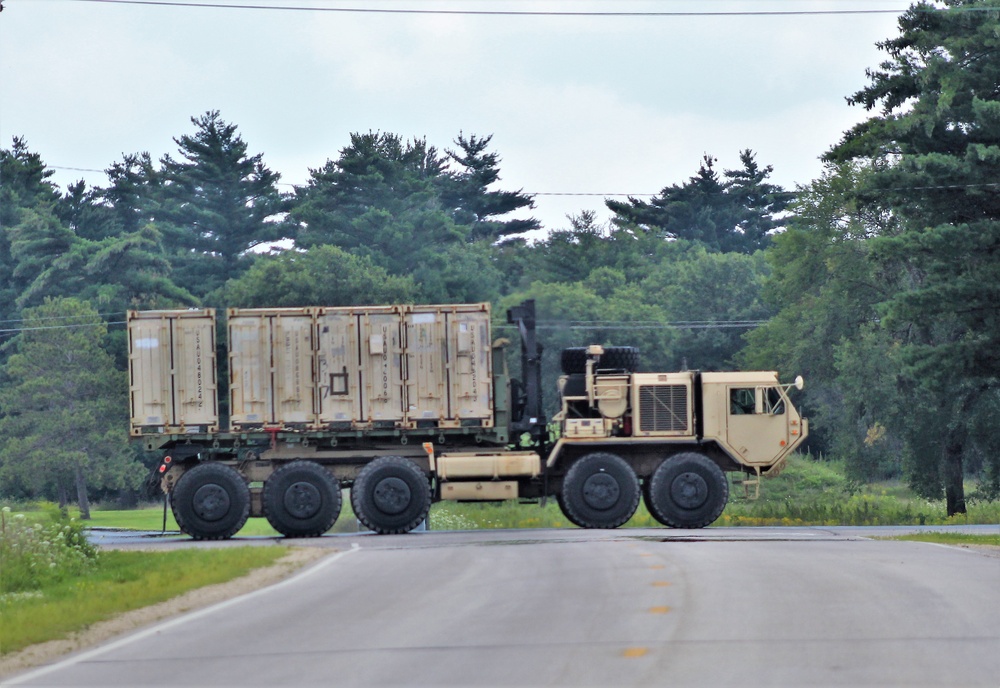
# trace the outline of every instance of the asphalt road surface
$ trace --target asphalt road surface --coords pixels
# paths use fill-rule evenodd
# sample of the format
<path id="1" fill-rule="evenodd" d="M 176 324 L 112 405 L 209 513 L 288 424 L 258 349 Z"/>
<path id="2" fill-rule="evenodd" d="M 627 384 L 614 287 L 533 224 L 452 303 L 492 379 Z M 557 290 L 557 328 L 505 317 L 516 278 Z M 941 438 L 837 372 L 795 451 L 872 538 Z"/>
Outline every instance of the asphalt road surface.
<path id="1" fill-rule="evenodd" d="M 294 543 L 336 548 L 329 557 L 276 586 L 162 623 L 108 644 L 8 680 L 4 685 L 99 686 L 320 686 L 432 685 L 709 686 L 1000 686 L 1000 555 L 916 542 L 869 540 L 861 529 L 749 528 L 745 529 L 579 531 L 508 531 L 412 534 L 407 536 L 332 536 Z M 161 546 L 189 546 L 190 542 L 167 538 Z"/>

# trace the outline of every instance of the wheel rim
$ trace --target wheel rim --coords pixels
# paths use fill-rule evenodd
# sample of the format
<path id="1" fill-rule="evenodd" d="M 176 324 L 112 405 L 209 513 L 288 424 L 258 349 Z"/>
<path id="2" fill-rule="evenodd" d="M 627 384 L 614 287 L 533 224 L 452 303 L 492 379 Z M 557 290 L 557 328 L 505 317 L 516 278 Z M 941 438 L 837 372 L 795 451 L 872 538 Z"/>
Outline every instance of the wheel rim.
<path id="1" fill-rule="evenodd" d="M 378 482 L 373 493 L 373 499 L 376 507 L 384 513 L 393 515 L 401 513 L 407 508 L 411 500 L 411 489 L 403 479 L 396 477 L 388 477 Z"/>
<path id="2" fill-rule="evenodd" d="M 595 473 L 585 480 L 582 491 L 584 502 L 590 507 L 596 510 L 606 510 L 614 506 L 619 498 L 621 489 L 616 479 L 607 473 Z"/>
<path id="3" fill-rule="evenodd" d="M 678 506 L 685 509 L 696 509 L 705 503 L 708 497 L 709 489 L 708 484 L 700 474 L 693 472 L 684 472 L 677 476 L 671 485 L 671 497 Z"/>
<path id="4" fill-rule="evenodd" d="M 284 506 L 289 515 L 298 519 L 310 518 L 318 512 L 322 504 L 322 496 L 316 486 L 307 482 L 296 482 L 288 487 L 284 494 L 283 500 Z"/>
<path id="5" fill-rule="evenodd" d="M 213 483 L 204 485 L 197 489 L 194 495 L 192 507 L 195 514 L 205 521 L 217 521 L 223 518 L 229 511 L 231 504 L 229 494 L 222 486 Z"/>

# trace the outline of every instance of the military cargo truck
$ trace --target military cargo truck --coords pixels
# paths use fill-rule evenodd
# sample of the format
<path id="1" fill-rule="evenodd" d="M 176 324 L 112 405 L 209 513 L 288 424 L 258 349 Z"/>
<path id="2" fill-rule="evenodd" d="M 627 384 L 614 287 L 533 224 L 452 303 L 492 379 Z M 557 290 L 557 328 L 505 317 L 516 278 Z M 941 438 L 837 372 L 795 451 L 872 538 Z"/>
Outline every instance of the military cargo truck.
<path id="1" fill-rule="evenodd" d="M 534 302 L 528 301 L 506 312 L 520 342 L 520 375 L 513 378 L 507 364 L 508 339 L 492 337 L 490 304 L 227 310 L 223 322 L 212 309 L 129 312 L 131 436 L 149 451 L 163 452 L 158 475 L 180 529 L 197 539 L 223 539 L 238 532 L 249 517 L 265 517 L 276 530 L 289 537 L 318 536 L 330 529 L 340 513 L 346 487 L 358 521 L 375 533 L 406 533 L 423 524 L 434 501 L 556 500 L 569 520 L 584 528 L 615 528 L 630 520 L 642 498 L 655 519 L 670 527 L 701 528 L 720 516 L 730 495 L 726 472 L 737 474 L 746 487 L 781 469 L 787 456 L 805 439 L 809 427 L 790 401 L 788 390 L 803 383 L 781 384 L 775 372 L 640 372 L 637 349 L 591 345 L 560 352 L 559 410 L 549 422 L 543 415 L 540 365 L 542 348 L 537 340 Z"/>

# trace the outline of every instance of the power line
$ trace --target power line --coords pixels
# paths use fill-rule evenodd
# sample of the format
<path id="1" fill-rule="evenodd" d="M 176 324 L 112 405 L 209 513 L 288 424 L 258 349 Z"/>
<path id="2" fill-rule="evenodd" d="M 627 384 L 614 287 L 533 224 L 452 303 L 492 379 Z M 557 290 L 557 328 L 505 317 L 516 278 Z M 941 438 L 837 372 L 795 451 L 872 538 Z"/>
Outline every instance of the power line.
<path id="1" fill-rule="evenodd" d="M 93 327 L 119 325 L 124 325 L 127 321 L 112 321 L 110 322 L 100 321 L 87 323 L 64 325 L 52 325 L 32 327 L 0 329 L 0 335 L 9 334 L 16 334 L 26 332 L 49 330 L 64 330 L 81 328 L 86 327 Z"/>
<path id="2" fill-rule="evenodd" d="M 720 320 L 698 321 L 669 321 L 665 322 L 647 321 L 537 321 L 536 328 L 540 330 L 593 330 L 630 331 L 674 329 L 716 329 L 753 328 L 766 324 L 769 320 L 758 319 L 754 320 Z M 498 329 L 514 329 L 512 325 L 500 325 Z"/>
<path id="3" fill-rule="evenodd" d="M 523 191 L 525 195 L 536 197 L 653 197 L 659 195 L 663 192 L 628 192 L 579 192 Z M 984 183 L 930 185 L 903 187 L 894 187 L 890 189 L 878 189 L 878 191 L 948 190 L 982 188 L 1000 188 L 1000 182 L 982 182 Z M 46 165 L 48 169 L 105 173 L 105 170 L 90 168 L 71 167 L 52 165 Z M 307 184 L 297 184 L 278 182 L 277 185 L 298 188 L 303 187 Z M 774 195 L 797 195 L 798 191 L 780 191 Z M 106 0 L 116 2 L 125 0 Z M 90 0 L 77 0 L 81 1 L 92 1 Z"/>
<path id="4" fill-rule="evenodd" d="M 89 314 L 85 315 L 47 316 L 34 317 L 34 320 L 42 321 L 61 320 L 67 320 L 93 317 Z M 0 320 L 0 324 L 10 323 L 25 322 L 26 319 L 12 319 Z M 110 317 L 119 315 L 119 313 L 98 313 L 97 317 Z"/>
<path id="5" fill-rule="evenodd" d="M 229 9 L 368 14 L 411 15 L 515 16 L 540 17 L 702 17 L 725 16 L 799 16 L 903 14 L 907 9 L 788 10 L 694 11 L 577 11 L 555 10 L 539 11 L 517 10 L 468 10 L 395 8 L 300 6 L 254 4 L 233 4 L 214 2 L 175 2 L 168 0 L 73 0 L 79 2 L 111 4 Z M 945 9 L 917 9 L 922 12 L 967 11 L 987 11 L 1000 9 L 1000 7 L 970 7 Z"/>

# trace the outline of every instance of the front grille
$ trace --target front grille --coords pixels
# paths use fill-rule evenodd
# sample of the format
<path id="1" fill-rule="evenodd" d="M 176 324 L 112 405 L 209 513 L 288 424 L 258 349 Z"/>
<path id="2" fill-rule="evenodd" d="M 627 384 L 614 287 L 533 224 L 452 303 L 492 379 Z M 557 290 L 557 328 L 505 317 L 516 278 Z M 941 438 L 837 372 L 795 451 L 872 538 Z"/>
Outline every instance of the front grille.
<path id="1" fill-rule="evenodd" d="M 643 432 L 688 432 L 688 393 L 686 385 L 656 385 L 639 387 L 639 430 Z"/>

